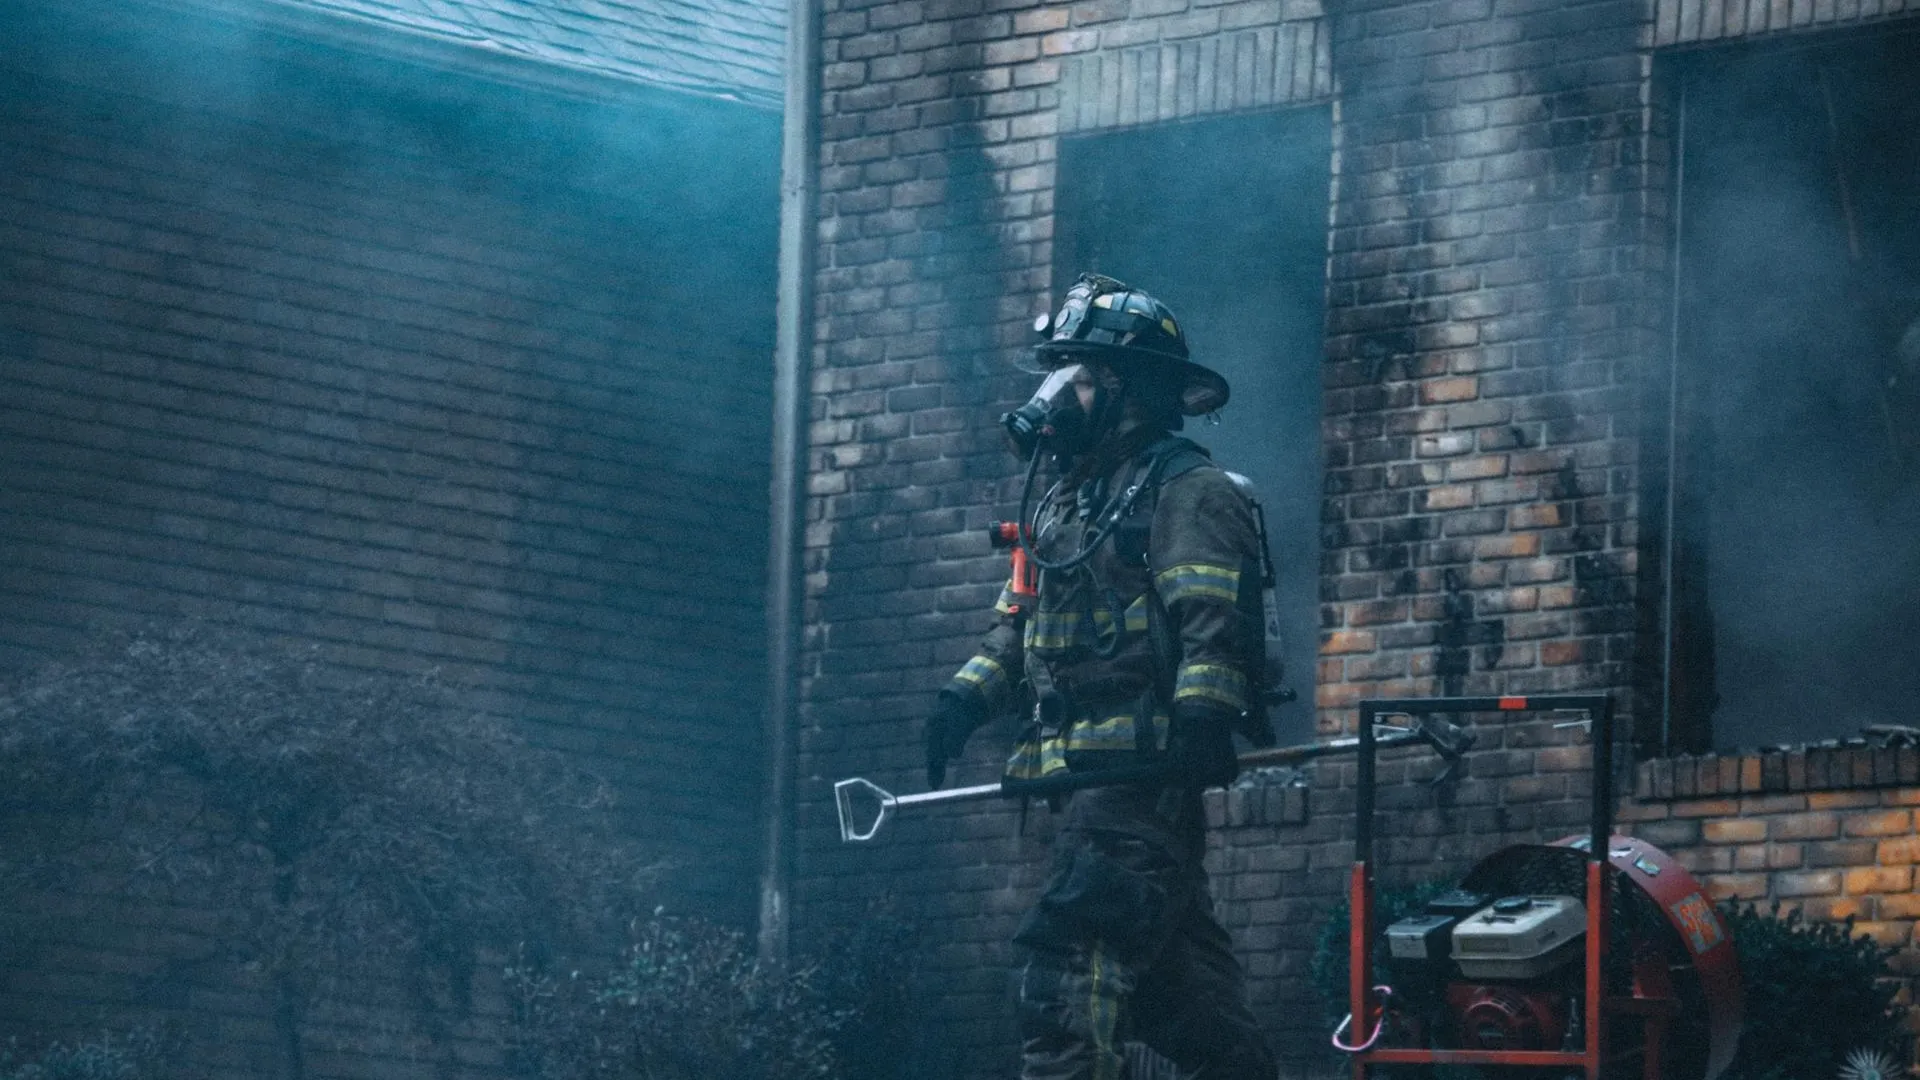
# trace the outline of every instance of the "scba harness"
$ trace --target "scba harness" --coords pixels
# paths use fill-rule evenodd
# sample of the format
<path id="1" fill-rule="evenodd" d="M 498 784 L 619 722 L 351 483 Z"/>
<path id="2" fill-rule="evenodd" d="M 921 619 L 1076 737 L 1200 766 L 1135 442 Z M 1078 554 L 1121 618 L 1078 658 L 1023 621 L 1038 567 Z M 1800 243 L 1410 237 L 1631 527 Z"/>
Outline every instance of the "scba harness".
<path id="1" fill-rule="evenodd" d="M 1195 695 L 1227 701 L 1239 718 L 1236 729 L 1257 745 L 1272 745 L 1272 728 L 1266 714 L 1267 688 L 1278 678 L 1259 640 L 1272 579 L 1262 516 L 1242 479 L 1234 478 L 1236 494 L 1246 502 L 1258 534 L 1259 555 L 1231 568 L 1197 563 L 1155 568 L 1148 563 L 1161 492 L 1173 481 L 1213 463 L 1206 450 L 1186 439 L 1166 434 L 1138 453 L 1122 473 L 1087 478 L 1069 491 L 1065 477 L 1045 495 L 1034 518 L 1021 511 L 1032 560 L 1043 568 L 1043 602 L 1020 612 L 1024 686 L 1031 713 L 1003 779 L 1014 786 L 1066 771 L 1083 773 L 1138 766 L 1158 760 L 1164 753 L 1172 705 L 1179 696 Z M 1235 608 L 1251 632 L 1244 655 L 1230 665 L 1182 664 L 1182 646 L 1169 605 L 1191 597 L 1223 602 Z M 1068 536 L 1062 532 L 1077 525 L 1081 534 L 1070 556 L 1047 559 Z M 1094 558 L 1110 542 L 1112 558 Z"/>

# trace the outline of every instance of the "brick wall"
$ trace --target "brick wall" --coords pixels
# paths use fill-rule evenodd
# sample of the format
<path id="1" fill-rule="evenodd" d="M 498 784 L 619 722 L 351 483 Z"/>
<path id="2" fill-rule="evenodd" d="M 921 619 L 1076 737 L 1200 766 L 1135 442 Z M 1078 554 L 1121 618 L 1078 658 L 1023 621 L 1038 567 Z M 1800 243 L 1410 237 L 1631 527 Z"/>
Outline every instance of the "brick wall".
<path id="1" fill-rule="evenodd" d="M 1855 929 L 1885 945 L 1903 948 L 1897 969 L 1910 976 L 1917 969 L 1910 945 L 1916 910 L 1911 871 L 1917 848 L 1911 807 L 1920 803 L 1920 790 L 1910 787 L 1868 792 L 1815 792 L 1797 795 L 1689 800 L 1630 809 L 1634 832 L 1677 853 L 1719 899 L 1752 902 L 1787 914 L 1796 910 L 1814 920 L 1856 919 Z"/>
<path id="2" fill-rule="evenodd" d="M 1622 801 L 1622 829 L 1666 849 L 1699 878 L 1714 898 L 1822 921 L 1854 920 L 1854 929 L 1895 950 L 1889 969 L 1902 983 L 1900 1000 L 1912 1006 L 1915 976 L 1920 976 L 1920 944 L 1913 935 L 1920 911 L 1914 871 L 1920 860 L 1920 786 L 1920 750 L 1825 745 L 1755 754 L 1689 756 L 1641 764 L 1636 781 L 1638 797 Z M 1920 1009 L 1908 1013 L 1909 1030 L 1920 1032 Z"/>
<path id="3" fill-rule="evenodd" d="M 798 937 L 857 915 L 868 897 L 891 891 L 929 921 L 922 981 L 941 1002 L 916 1071 L 931 1077 L 1008 1073 L 1015 1044 L 1006 1005 L 1011 923 L 1035 884 L 1050 822 L 1036 814 L 1023 835 L 1011 809 L 999 807 L 909 821 L 878 849 L 842 849 L 833 828 L 829 781 L 860 773 L 898 791 L 917 788 L 918 717 L 940 682 L 964 661 L 1005 574 L 1004 563 L 988 555 L 983 530 L 1014 494 L 993 417 L 1020 389 L 1003 360 L 1028 334 L 1049 283 L 1058 78 L 1074 15 L 1063 6 L 978 0 L 899 0 L 876 4 L 826 0 L 824 15 L 821 171 L 808 527 L 796 901 Z M 985 775 L 1004 735 L 984 731 L 959 779 Z"/>
<path id="4" fill-rule="evenodd" d="M 1633 392 L 1654 346 L 1645 197 L 1651 185 L 1643 110 L 1642 7 L 1631 3 L 1488 5 L 1469 3 L 1347 5 L 1335 20 L 1334 49 L 1343 97 L 1329 284 L 1325 609 L 1319 700 L 1324 729 L 1349 726 L 1354 699 L 1421 692 L 1515 693 L 1622 688 L 1629 684 L 1637 481 Z"/>
<path id="5" fill-rule="evenodd" d="M 1062 68 L 1061 131 L 1088 132 L 1327 99 L 1333 93 L 1328 29 L 1319 0 L 1288 0 L 1282 3 L 1207 4 L 1176 0 L 1171 2 L 1088 4 L 1075 8 L 1070 27 L 1057 46 L 1067 55 Z"/>
<path id="6" fill-rule="evenodd" d="M 920 715 L 943 678 L 967 656 L 1004 570 L 974 531 L 1015 497 L 992 417 L 1022 386 L 1000 372 L 1046 298 L 1055 133 L 1323 96 L 1331 81 L 1312 59 L 1324 47 L 1342 89 L 1329 293 L 1325 626 L 1319 705 L 1323 730 L 1349 723 L 1358 697 L 1416 692 L 1512 692 L 1625 687 L 1631 658 L 1635 431 L 1630 400 L 1643 340 L 1645 146 L 1639 4 L 1343 3 L 1324 20 L 1316 8 L 1253 3 L 1029 6 L 953 1 L 828 6 L 811 519 L 800 909 L 803 924 L 825 925 L 882 889 L 906 894 L 932 921 L 926 977 L 942 997 L 934 1074 L 987 1075 L 1010 1067 L 1006 936 L 1037 880 L 1046 827 L 997 808 L 904 821 L 885 848 L 843 850 L 833 844 L 826 781 L 858 773 L 910 790 Z M 1339 889 L 1349 795 L 1339 766 L 1314 769 L 1306 823 L 1264 824 L 1295 795 L 1255 788 L 1219 802 L 1223 913 L 1250 954 L 1257 1000 L 1296 1063 L 1312 1058 L 1318 1009 L 1302 979 L 1320 912 Z M 1583 750 L 1551 743 L 1538 722 L 1497 729 L 1444 809 L 1404 784 L 1386 798 L 1404 820 L 1386 857 L 1408 878 L 1457 868 L 1501 842 L 1572 830 L 1583 814 Z M 964 775 L 991 776 L 1005 732 L 981 735 Z"/>
<path id="7" fill-rule="evenodd" d="M 1004 569 L 976 532 L 1018 496 L 992 418 L 1027 385 L 1003 372 L 1053 283 L 1077 269 L 1050 263 L 1057 136 L 1336 98 L 1326 326 L 1321 660 L 1313 709 L 1321 733 L 1349 730 L 1364 696 L 1611 691 L 1621 733 L 1646 745 L 1656 714 L 1634 696 L 1657 681 L 1658 518 L 1662 490 L 1669 289 L 1669 122 L 1653 82 L 1653 47 L 1697 39 L 1737 4 L 1619 0 L 1340 0 L 1329 4 L 1147 0 L 1034 5 L 1015 0 L 828 0 L 813 442 L 798 916 L 803 930 L 850 916 L 863 897 L 891 890 L 928 916 L 924 979 L 939 999 L 926 1075 L 1005 1075 L 1013 1052 L 1005 941 L 1038 879 L 1049 824 L 1000 807 L 911 816 L 877 849 L 836 845 L 827 784 L 849 774 L 916 791 L 919 723 L 942 679 L 969 654 Z M 1263 777 L 1213 799 L 1218 896 L 1291 1069 L 1324 1067 L 1319 1005 L 1305 979 L 1314 937 L 1350 856 L 1351 765 L 1323 761 L 1295 779 Z M 1577 735 L 1539 717 L 1480 719 L 1481 742 L 1454 786 L 1427 790 L 1428 761 L 1393 762 L 1383 772 L 1383 872 L 1389 881 L 1451 876 L 1501 845 L 1576 833 L 1586 821 L 1589 753 Z M 1887 6 L 1754 4 L 1741 33 L 1880 18 Z M 1757 857 L 1716 832 L 1670 838 L 1698 867 Z M 992 777 L 1007 732 L 979 735 L 960 779 Z"/>
<path id="8" fill-rule="evenodd" d="M 1657 45 L 1689 44 L 1848 26 L 1909 14 L 1912 6 L 1903 0 L 1655 0 L 1653 18 L 1653 39 Z"/>
<path id="9" fill-rule="evenodd" d="M 1859 929 L 1887 945 L 1904 947 L 1896 965 L 1903 975 L 1920 974 L 1920 955 L 1910 949 L 1915 911 L 1911 866 L 1920 860 L 1920 842 L 1912 807 L 1920 805 L 1920 749 L 1825 745 L 1753 754 L 1688 756 L 1645 763 L 1638 768 L 1635 798 L 1623 801 L 1620 817 L 1629 831 L 1675 853 L 1718 899 L 1780 905 L 1783 913 L 1797 909 L 1811 919 L 1857 919 Z"/>
<path id="10" fill-rule="evenodd" d="M 195 615 L 319 643 L 342 665 L 405 671 L 437 667 L 488 709 L 521 720 L 530 739 L 581 755 L 617 782 L 633 832 L 672 866 L 666 900 L 744 924 L 751 918 L 759 831 L 759 703 L 778 116 L 609 85 L 606 100 L 569 100 L 141 9 L 6 3 L 0 13 L 9 58 L 0 83 L 0 660 L 18 665 L 58 651 L 96 627 L 135 618 Z"/>

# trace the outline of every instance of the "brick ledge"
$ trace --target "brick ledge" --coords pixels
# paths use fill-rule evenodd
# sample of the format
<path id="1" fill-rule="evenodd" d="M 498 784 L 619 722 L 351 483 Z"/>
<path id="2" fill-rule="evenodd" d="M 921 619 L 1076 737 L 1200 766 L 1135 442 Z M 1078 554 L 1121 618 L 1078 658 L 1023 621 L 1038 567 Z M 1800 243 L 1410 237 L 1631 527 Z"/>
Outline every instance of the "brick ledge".
<path id="1" fill-rule="evenodd" d="M 1203 797 L 1210 829 L 1260 826 L 1305 825 L 1310 817 L 1309 786 L 1296 782 L 1292 776 L 1270 777 L 1256 774 L 1250 779 L 1244 777 L 1230 788 L 1208 790 Z"/>
<path id="2" fill-rule="evenodd" d="M 1920 747 L 1878 747 L 1852 742 L 1753 752 L 1677 756 L 1639 763 L 1635 776 L 1635 797 L 1643 802 L 1735 795 L 1754 795 L 1890 787 L 1920 784 Z"/>

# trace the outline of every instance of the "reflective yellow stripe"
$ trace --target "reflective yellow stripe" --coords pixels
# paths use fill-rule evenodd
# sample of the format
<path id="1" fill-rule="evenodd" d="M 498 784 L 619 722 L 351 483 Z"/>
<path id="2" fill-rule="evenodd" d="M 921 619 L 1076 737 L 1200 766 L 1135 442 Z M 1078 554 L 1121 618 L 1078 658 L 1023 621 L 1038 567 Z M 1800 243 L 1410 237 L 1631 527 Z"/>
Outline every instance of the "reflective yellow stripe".
<path id="1" fill-rule="evenodd" d="M 1054 610 L 1041 610 L 1036 612 L 1026 628 L 1025 643 L 1029 648 L 1046 649 L 1068 649 L 1087 640 L 1082 631 L 1085 622 L 1078 612 Z"/>
<path id="2" fill-rule="evenodd" d="M 1155 576 L 1155 584 L 1164 602 L 1170 607 L 1188 599 L 1209 599 L 1233 603 L 1238 600 L 1241 573 L 1238 569 L 1205 564 L 1181 564 L 1169 568 Z"/>
<path id="3" fill-rule="evenodd" d="M 975 687 L 990 701 L 1007 680 L 1003 666 L 985 655 L 975 655 L 954 676 L 955 680 Z"/>
<path id="4" fill-rule="evenodd" d="M 1113 634 L 1113 614 L 1103 607 L 1097 606 L 1089 613 L 1070 610 L 1035 610 L 1026 626 L 1023 638 L 1024 644 L 1030 648 L 1062 650 L 1108 640 Z M 1148 627 L 1147 597 L 1143 594 L 1132 602 L 1122 614 L 1122 623 L 1128 633 L 1144 633 Z"/>
<path id="5" fill-rule="evenodd" d="M 1006 777 L 1021 780 L 1034 780 L 1066 770 L 1064 741 L 1057 736 L 1042 738 L 1037 735 L 1030 735 L 1018 741 L 1005 770 Z"/>
<path id="6" fill-rule="evenodd" d="M 1122 624 L 1128 633 L 1144 633 L 1148 627 L 1147 596 L 1143 594 L 1133 601 L 1122 613 Z M 1093 612 L 1094 628 L 1104 641 L 1112 632 L 1113 618 L 1112 613 L 1104 607 L 1097 607 Z"/>
<path id="7" fill-rule="evenodd" d="M 1037 728 L 1029 728 L 1016 743 L 1005 770 L 1006 777 L 1024 780 L 1036 779 L 1066 770 L 1066 754 L 1088 752 L 1118 752 L 1133 753 L 1142 749 L 1136 713 L 1130 711 L 1099 719 L 1076 722 L 1064 733 L 1041 734 Z M 1148 718 L 1152 728 L 1148 745 L 1157 750 L 1164 749 L 1170 720 L 1166 712 L 1156 711 Z"/>
<path id="8" fill-rule="evenodd" d="M 1110 717 L 1100 721 L 1075 724 L 1069 731 L 1067 737 L 1067 748 L 1072 751 L 1093 750 L 1135 750 L 1136 718 L 1132 713 Z"/>
<path id="9" fill-rule="evenodd" d="M 1073 725 L 1067 733 L 1065 745 L 1068 751 L 1133 751 L 1139 749 L 1137 715 L 1129 712 L 1094 721 L 1086 721 Z M 1156 713 L 1148 720 L 1153 726 L 1151 744 L 1157 748 L 1163 745 L 1167 719 L 1164 714 Z"/>
<path id="10" fill-rule="evenodd" d="M 1174 700 L 1198 698 L 1216 702 L 1236 711 L 1243 711 L 1247 706 L 1247 681 L 1243 672 L 1232 666 L 1208 664 L 1187 664 L 1180 667 L 1176 679 Z"/>

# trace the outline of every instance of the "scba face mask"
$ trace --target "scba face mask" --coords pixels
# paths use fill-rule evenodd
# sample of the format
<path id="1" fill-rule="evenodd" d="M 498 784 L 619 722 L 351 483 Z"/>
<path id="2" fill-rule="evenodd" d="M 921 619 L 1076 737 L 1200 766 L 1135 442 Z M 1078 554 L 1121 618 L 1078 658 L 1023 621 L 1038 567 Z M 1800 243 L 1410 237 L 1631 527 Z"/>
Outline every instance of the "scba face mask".
<path id="1" fill-rule="evenodd" d="M 1071 454 L 1086 449 L 1093 434 L 1092 419 L 1080 403 L 1076 384 L 1091 381 L 1095 387 L 1095 413 L 1099 412 L 1106 391 L 1082 364 L 1071 364 L 1053 370 L 1028 402 L 1001 417 L 1001 424 L 1006 429 L 1013 452 L 1023 461 L 1031 460 L 1045 442 L 1046 449 L 1056 454 Z"/>

